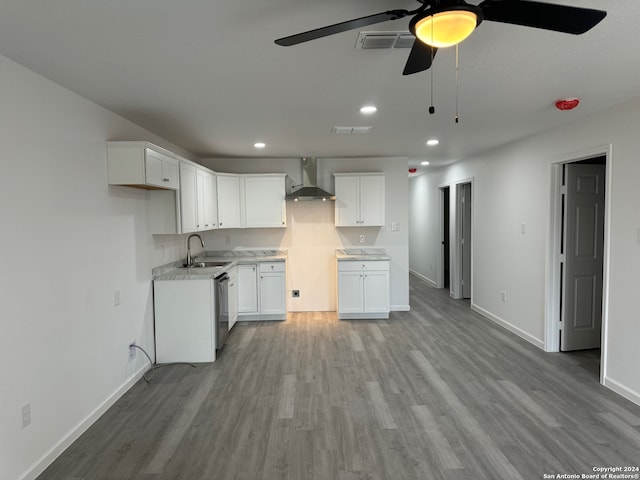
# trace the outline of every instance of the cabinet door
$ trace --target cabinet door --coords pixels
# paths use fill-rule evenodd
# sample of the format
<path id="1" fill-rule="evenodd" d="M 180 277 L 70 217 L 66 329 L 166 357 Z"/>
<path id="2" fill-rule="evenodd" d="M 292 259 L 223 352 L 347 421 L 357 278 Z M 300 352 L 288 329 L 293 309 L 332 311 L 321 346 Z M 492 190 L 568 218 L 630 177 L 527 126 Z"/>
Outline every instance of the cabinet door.
<path id="1" fill-rule="evenodd" d="M 335 176 L 335 193 L 336 197 L 335 204 L 335 226 L 360 226 L 359 207 L 358 180 L 358 176 Z"/>
<path id="2" fill-rule="evenodd" d="M 282 227 L 286 226 L 286 218 L 285 187 L 284 176 L 245 176 L 244 180 L 245 184 L 245 226 L 254 228 L 267 227 Z"/>
<path id="3" fill-rule="evenodd" d="M 209 173 L 207 179 L 204 198 L 205 204 L 205 224 L 209 224 L 212 229 L 218 228 L 217 211 L 217 190 L 216 175 Z"/>
<path id="4" fill-rule="evenodd" d="M 214 197 L 215 187 L 215 176 L 207 171 L 197 169 L 197 229 L 200 231 L 217 228 L 217 215 L 216 202 Z"/>
<path id="5" fill-rule="evenodd" d="M 195 167 L 186 163 L 180 163 L 180 186 L 181 214 L 182 233 L 188 233 L 197 231 L 198 220 L 197 215 L 197 175 Z"/>
<path id="6" fill-rule="evenodd" d="M 361 226 L 383 226 L 385 221 L 385 176 L 361 176 L 359 180 L 360 200 L 359 198 L 360 214 L 359 218 Z"/>
<path id="7" fill-rule="evenodd" d="M 389 312 L 389 271 L 368 271 L 364 273 L 363 284 L 363 292 L 364 300 L 363 311 L 367 313 L 384 313 Z"/>
<path id="8" fill-rule="evenodd" d="M 163 158 L 157 153 L 149 149 L 145 149 L 145 167 L 146 183 L 154 185 L 161 186 L 163 182 L 163 177 L 162 168 Z"/>
<path id="9" fill-rule="evenodd" d="M 145 151 L 145 167 L 146 183 L 169 189 L 179 189 L 179 161 L 159 153 L 147 148 Z"/>
<path id="10" fill-rule="evenodd" d="M 363 273 L 359 271 L 349 271 L 345 272 L 339 272 L 338 277 L 338 309 L 339 313 L 359 313 L 363 312 L 363 290 L 362 286 L 363 282 Z"/>
<path id="11" fill-rule="evenodd" d="M 241 177 L 234 175 L 224 175 L 218 174 L 216 177 L 217 181 L 218 225 L 219 228 L 238 228 L 242 227 L 241 209 L 241 192 L 240 185 Z"/>
<path id="12" fill-rule="evenodd" d="M 286 295 L 285 290 L 285 275 L 281 272 L 269 273 L 260 273 L 260 313 L 265 315 L 274 314 L 281 314 L 286 313 L 285 299 Z"/>
<path id="13" fill-rule="evenodd" d="M 229 272 L 230 279 L 228 285 L 229 318 L 229 329 L 230 331 L 237 321 L 238 317 L 238 279 L 237 266 Z"/>
<path id="14" fill-rule="evenodd" d="M 257 273 L 256 264 L 252 264 L 248 265 L 238 265 L 238 313 L 241 314 L 258 313 L 258 298 Z"/>

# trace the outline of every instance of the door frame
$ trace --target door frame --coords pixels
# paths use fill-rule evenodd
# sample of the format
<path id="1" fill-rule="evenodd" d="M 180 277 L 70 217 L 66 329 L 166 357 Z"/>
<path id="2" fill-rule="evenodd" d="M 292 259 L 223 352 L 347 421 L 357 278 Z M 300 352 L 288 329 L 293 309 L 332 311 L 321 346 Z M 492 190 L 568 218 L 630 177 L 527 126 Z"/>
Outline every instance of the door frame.
<path id="1" fill-rule="evenodd" d="M 456 230 L 455 233 L 456 244 L 455 245 L 454 262 L 456 266 L 456 282 L 454 290 L 455 295 L 454 298 L 459 299 L 464 299 L 463 288 L 463 251 L 462 246 L 463 224 L 463 211 L 462 201 L 463 185 L 469 184 L 470 188 L 470 197 L 468 201 L 470 217 L 469 219 L 470 229 L 469 260 L 469 268 L 470 272 L 469 276 L 471 285 L 469 298 L 473 301 L 473 260 L 474 224 L 473 220 L 474 214 L 472 198 L 474 194 L 473 178 L 456 182 L 455 187 L 456 203 L 455 214 L 456 218 L 455 225 Z"/>
<path id="2" fill-rule="evenodd" d="M 546 299 L 544 346 L 545 352 L 560 352 L 560 292 L 562 285 L 560 262 L 560 240 L 563 228 L 561 211 L 562 205 L 562 168 L 564 164 L 577 162 L 604 155 L 606 159 L 605 177 L 606 188 L 605 195 L 604 231 L 603 260 L 603 292 L 600 384 L 606 377 L 606 352 L 608 344 L 609 278 L 611 226 L 610 221 L 611 214 L 612 176 L 613 163 L 612 144 L 607 144 L 563 155 L 551 160 L 549 164 L 550 178 L 549 230 L 547 250 Z"/>

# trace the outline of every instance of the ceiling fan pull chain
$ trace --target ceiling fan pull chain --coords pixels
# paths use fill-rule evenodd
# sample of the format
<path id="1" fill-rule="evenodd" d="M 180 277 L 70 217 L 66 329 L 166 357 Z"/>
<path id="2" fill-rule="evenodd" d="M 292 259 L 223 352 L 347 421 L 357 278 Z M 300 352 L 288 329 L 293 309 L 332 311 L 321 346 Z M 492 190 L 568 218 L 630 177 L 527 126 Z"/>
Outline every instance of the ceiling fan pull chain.
<path id="1" fill-rule="evenodd" d="M 431 103 L 429 109 L 429 114 L 435 114 L 434 97 L 434 74 L 433 76 L 434 71 L 433 62 L 434 56 L 434 52 L 433 47 L 430 47 L 431 62 L 430 75 L 430 79 L 431 83 L 430 88 Z M 434 37 L 433 28 L 433 23 L 431 26 L 431 30 L 432 42 Z"/>
<path id="2" fill-rule="evenodd" d="M 459 46 L 460 45 L 456 44 L 456 80 L 456 96 L 455 119 L 455 124 L 459 123 L 459 114 L 458 116 L 459 110 Z"/>

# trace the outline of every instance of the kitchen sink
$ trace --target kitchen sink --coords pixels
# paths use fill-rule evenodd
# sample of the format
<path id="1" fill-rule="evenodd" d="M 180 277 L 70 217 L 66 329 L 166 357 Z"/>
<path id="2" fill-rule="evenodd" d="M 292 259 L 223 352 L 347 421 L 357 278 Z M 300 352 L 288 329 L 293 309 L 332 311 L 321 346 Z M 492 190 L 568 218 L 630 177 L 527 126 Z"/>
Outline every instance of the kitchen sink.
<path id="1" fill-rule="evenodd" d="M 192 266 L 183 265 L 182 269 L 183 268 L 201 268 L 222 267 L 227 265 L 231 262 L 225 261 L 212 261 L 210 262 L 194 262 Z"/>

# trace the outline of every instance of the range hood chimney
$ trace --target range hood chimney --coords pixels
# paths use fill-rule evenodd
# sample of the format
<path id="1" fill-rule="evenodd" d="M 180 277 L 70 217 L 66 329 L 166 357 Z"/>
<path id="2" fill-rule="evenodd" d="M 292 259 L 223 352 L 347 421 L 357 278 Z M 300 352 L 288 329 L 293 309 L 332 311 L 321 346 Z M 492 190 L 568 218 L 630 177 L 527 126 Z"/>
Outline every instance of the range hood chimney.
<path id="1" fill-rule="evenodd" d="M 299 201 L 320 200 L 325 201 L 330 200 L 334 200 L 336 196 L 317 187 L 317 158 L 305 157 L 301 159 L 301 170 L 302 186 L 296 190 L 286 196 L 286 200 Z M 300 187 L 299 185 L 293 187 Z"/>

